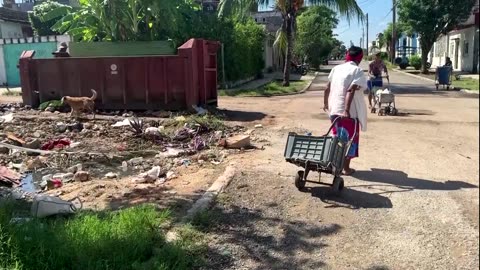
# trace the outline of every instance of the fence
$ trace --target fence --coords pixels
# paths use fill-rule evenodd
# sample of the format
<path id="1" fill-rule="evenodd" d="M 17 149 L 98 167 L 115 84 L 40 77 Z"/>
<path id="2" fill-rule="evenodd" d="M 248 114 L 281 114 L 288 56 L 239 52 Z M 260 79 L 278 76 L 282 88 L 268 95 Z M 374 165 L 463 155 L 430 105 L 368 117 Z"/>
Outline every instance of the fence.
<path id="1" fill-rule="evenodd" d="M 64 96 L 91 96 L 90 88 L 98 91 L 97 109 L 156 110 L 177 110 L 190 109 L 192 105 L 216 104 L 217 98 L 217 51 L 220 43 L 198 39 L 191 39 L 178 48 L 178 55 L 170 56 L 120 57 L 61 58 L 47 59 L 36 59 L 32 57 L 33 51 L 23 52 L 20 61 L 20 72 L 23 102 L 34 107 L 45 101 L 57 100 Z"/>

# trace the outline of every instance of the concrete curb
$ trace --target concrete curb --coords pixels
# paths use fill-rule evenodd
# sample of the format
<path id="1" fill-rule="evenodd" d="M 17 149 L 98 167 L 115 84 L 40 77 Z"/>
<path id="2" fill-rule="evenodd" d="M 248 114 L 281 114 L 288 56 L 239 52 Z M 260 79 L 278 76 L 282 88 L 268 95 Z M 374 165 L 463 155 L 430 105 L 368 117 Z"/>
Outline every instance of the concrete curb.
<path id="1" fill-rule="evenodd" d="M 478 91 L 470 90 L 466 89 L 462 89 L 459 91 L 467 94 L 471 94 L 480 95 L 480 92 Z"/>
<path id="2" fill-rule="evenodd" d="M 204 210 L 208 209 L 216 198 L 229 184 L 233 178 L 235 174 L 235 168 L 233 164 L 229 164 L 222 175 L 216 179 L 216 180 L 207 191 L 203 194 L 201 198 L 196 201 L 193 205 L 187 212 L 186 216 L 182 219 L 185 221 L 190 221 L 195 215 Z"/>
<path id="3" fill-rule="evenodd" d="M 434 80 L 420 76 L 419 75 L 411 74 L 410 73 L 395 69 L 392 69 L 392 71 L 404 74 L 408 76 L 414 77 L 418 79 L 421 79 L 426 81 L 435 83 L 435 80 Z"/>

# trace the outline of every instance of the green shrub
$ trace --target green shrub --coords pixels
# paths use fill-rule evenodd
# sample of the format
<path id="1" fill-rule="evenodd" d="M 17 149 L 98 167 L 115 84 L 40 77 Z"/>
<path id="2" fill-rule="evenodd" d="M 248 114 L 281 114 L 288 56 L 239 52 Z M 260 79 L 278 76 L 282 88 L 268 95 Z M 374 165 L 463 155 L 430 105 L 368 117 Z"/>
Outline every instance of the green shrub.
<path id="1" fill-rule="evenodd" d="M 420 70 L 421 66 L 421 59 L 418 55 L 414 55 L 410 57 L 409 61 L 411 66 L 415 68 L 416 70 Z"/>

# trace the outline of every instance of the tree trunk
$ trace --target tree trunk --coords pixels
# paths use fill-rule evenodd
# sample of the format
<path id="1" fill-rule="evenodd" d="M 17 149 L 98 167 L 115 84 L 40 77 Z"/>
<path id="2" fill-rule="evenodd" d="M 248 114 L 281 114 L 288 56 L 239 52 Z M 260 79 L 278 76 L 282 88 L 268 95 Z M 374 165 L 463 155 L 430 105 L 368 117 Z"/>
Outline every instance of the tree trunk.
<path id="1" fill-rule="evenodd" d="M 433 44 L 429 44 L 427 43 L 421 42 L 421 46 L 422 54 L 421 59 L 422 69 L 422 73 L 424 74 L 428 74 L 429 72 L 429 70 L 427 66 L 428 59 L 428 55 Z"/>
<path id="2" fill-rule="evenodd" d="M 287 14 L 286 18 L 286 27 L 287 43 L 287 47 L 285 61 L 284 71 L 283 86 L 289 86 L 290 84 L 290 67 L 292 58 L 293 42 L 293 17 L 291 14 Z"/>

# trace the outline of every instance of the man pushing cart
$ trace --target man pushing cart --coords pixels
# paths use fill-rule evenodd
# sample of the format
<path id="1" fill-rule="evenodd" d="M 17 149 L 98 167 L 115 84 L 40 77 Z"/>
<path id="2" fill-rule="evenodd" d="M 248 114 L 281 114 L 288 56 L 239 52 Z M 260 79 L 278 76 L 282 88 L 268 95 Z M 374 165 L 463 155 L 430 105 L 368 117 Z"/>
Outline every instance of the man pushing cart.
<path id="1" fill-rule="evenodd" d="M 381 53 L 377 53 L 374 60 L 369 64 L 369 71 L 368 73 L 371 78 L 368 82 L 368 95 L 369 109 L 373 109 L 372 101 L 374 101 L 374 96 L 377 90 L 383 88 L 382 70 L 385 74 L 385 77 L 389 80 L 388 70 L 386 66 L 381 58 Z"/>

